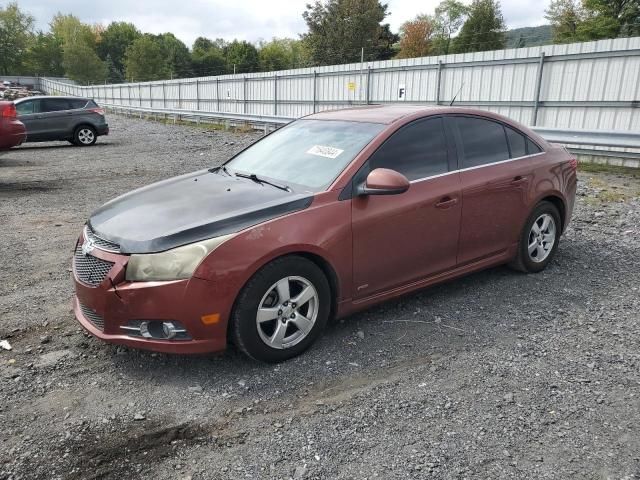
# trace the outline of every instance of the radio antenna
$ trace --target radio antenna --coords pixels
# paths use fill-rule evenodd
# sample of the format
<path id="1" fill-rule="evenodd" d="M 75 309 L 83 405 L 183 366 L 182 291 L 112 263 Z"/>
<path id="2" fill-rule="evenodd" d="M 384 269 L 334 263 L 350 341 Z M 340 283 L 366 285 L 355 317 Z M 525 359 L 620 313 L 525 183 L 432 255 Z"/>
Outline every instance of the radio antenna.
<path id="1" fill-rule="evenodd" d="M 460 88 L 456 94 L 451 101 L 449 106 L 453 106 L 454 102 L 455 102 L 457 97 L 461 92 L 462 89 L 464 85 L 464 82 L 463 82 L 460 87 Z"/>

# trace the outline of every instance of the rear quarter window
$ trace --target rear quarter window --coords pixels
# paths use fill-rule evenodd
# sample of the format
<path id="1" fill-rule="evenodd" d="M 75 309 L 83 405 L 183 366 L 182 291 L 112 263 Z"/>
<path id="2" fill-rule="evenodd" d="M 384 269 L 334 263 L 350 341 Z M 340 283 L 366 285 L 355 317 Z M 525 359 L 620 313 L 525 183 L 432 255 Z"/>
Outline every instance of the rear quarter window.
<path id="1" fill-rule="evenodd" d="M 84 108 L 87 104 L 87 100 L 79 99 L 73 99 L 69 101 L 71 109 L 80 109 Z"/>
<path id="2" fill-rule="evenodd" d="M 505 127 L 507 134 L 508 139 L 511 152 L 511 158 L 517 158 L 522 157 L 527 155 L 526 140 L 527 140 L 524 135 L 520 133 L 509 127 Z"/>
<path id="3" fill-rule="evenodd" d="M 527 154 L 530 155 L 542 152 L 542 149 L 536 144 L 531 140 L 528 137 L 526 141 Z"/>

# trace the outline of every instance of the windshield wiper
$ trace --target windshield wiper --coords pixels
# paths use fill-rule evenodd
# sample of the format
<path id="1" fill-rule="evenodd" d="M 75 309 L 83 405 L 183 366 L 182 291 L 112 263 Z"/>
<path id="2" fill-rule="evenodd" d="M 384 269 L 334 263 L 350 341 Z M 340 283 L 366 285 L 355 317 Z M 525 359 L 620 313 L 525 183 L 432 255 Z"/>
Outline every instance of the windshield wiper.
<path id="1" fill-rule="evenodd" d="M 249 179 L 255 182 L 263 184 L 267 184 L 282 190 L 289 192 L 291 191 L 290 187 L 285 185 L 281 185 L 277 184 L 258 176 L 253 173 L 249 174 L 240 172 L 235 172 L 235 176 Z"/>

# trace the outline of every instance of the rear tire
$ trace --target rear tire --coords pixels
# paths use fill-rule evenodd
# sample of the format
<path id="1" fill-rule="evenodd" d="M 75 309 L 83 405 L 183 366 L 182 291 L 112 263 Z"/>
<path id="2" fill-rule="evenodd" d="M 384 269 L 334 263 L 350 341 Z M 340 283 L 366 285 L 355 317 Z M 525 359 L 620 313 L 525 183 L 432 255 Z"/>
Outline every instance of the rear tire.
<path id="1" fill-rule="evenodd" d="M 552 260 L 558 248 L 561 232 L 561 219 L 557 207 L 546 200 L 538 204 L 527 219 L 521 234 L 516 258 L 508 265 L 512 268 L 527 273 L 537 273 L 545 269 Z"/>
<path id="2" fill-rule="evenodd" d="M 272 363 L 280 362 L 301 354 L 317 340 L 326 324 L 331 310 L 331 292 L 328 281 L 321 269 L 311 261 L 299 256 L 288 256 L 273 261 L 265 266 L 252 277 L 239 294 L 232 313 L 229 326 L 231 340 L 243 353 L 256 360 Z"/>
<path id="3" fill-rule="evenodd" d="M 73 139 L 73 143 L 78 146 L 91 146 L 95 144 L 97 140 L 97 134 L 96 130 L 92 127 L 87 125 L 82 125 L 75 130 Z"/>

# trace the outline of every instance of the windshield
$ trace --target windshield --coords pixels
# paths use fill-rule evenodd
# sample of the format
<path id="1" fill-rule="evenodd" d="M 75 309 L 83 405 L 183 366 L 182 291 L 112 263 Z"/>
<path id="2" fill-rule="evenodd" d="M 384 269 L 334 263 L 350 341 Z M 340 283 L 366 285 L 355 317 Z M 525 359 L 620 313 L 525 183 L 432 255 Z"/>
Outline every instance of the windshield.
<path id="1" fill-rule="evenodd" d="M 316 189 L 327 187 L 371 140 L 383 129 L 384 125 L 371 123 L 313 120 L 298 120 L 274 132 L 242 152 L 226 165 L 229 170 L 271 178 L 288 185 L 295 184 Z"/>

